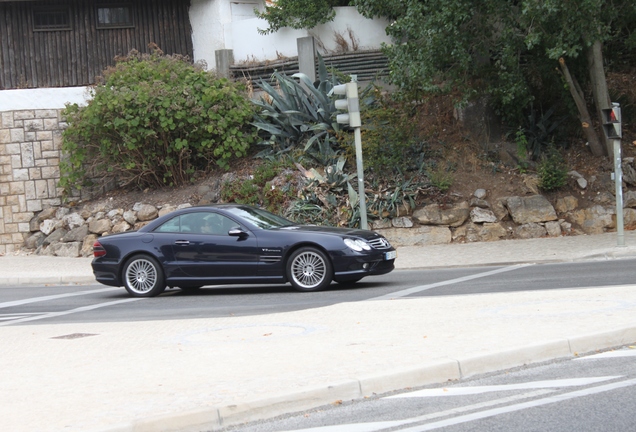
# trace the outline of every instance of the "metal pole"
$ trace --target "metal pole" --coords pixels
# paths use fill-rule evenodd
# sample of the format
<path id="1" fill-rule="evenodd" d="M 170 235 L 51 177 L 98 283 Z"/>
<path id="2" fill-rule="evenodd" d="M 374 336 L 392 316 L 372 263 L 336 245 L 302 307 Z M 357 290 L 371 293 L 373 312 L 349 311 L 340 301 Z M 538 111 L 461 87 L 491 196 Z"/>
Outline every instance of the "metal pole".
<path id="1" fill-rule="evenodd" d="M 621 154 L 620 139 L 614 139 L 613 142 L 614 164 L 616 195 L 616 213 L 617 235 L 617 246 L 625 246 L 624 230 L 623 209 L 622 177 Z"/>
<path id="2" fill-rule="evenodd" d="M 361 228 L 366 230 L 368 227 L 367 220 L 366 199 L 364 183 L 363 166 L 361 139 L 361 134 L 360 127 L 354 127 L 355 148 L 356 152 L 356 159 L 358 183 L 359 207 L 361 222 Z"/>

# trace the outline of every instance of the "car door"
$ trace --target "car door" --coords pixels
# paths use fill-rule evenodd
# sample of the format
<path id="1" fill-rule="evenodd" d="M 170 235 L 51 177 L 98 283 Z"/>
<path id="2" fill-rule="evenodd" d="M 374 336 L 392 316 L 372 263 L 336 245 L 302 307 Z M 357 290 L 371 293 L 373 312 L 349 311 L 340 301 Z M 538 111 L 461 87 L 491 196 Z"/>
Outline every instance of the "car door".
<path id="1" fill-rule="evenodd" d="M 186 276 L 210 280 L 221 279 L 230 279 L 256 276 L 259 258 L 256 237 L 252 234 L 245 236 L 229 236 L 228 231 L 232 228 L 241 224 L 217 212 L 200 212 L 188 213 L 180 216 L 180 235 L 176 236 L 172 246 L 175 259 L 181 270 Z"/>

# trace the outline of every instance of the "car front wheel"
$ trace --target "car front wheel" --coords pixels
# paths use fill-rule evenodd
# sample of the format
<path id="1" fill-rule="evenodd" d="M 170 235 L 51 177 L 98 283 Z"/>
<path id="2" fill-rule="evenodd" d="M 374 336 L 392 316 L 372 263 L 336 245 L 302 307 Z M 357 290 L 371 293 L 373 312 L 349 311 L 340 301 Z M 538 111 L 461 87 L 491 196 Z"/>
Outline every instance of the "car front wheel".
<path id="1" fill-rule="evenodd" d="M 134 297 L 153 297 L 158 295 L 164 291 L 166 287 L 162 269 L 160 265 L 154 258 L 144 255 L 136 255 L 129 259 L 124 267 L 123 275 L 124 285 L 127 291 Z"/>
<path id="2" fill-rule="evenodd" d="M 296 290 L 301 291 L 317 291 L 325 288 L 331 283 L 332 277 L 332 267 L 329 258 L 321 251 L 317 249 L 309 247 L 304 247 L 293 252 L 287 263 L 287 273 L 288 279 Z"/>

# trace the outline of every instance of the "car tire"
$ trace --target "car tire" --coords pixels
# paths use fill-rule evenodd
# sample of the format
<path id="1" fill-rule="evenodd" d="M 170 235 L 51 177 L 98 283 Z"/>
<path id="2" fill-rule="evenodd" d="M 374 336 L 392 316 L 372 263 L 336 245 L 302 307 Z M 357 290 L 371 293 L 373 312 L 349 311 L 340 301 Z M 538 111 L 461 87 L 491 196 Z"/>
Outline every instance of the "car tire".
<path id="1" fill-rule="evenodd" d="M 123 269 L 123 280 L 125 288 L 133 297 L 153 297 L 162 293 L 166 287 L 163 270 L 157 260 L 147 255 L 135 255 L 128 260 Z"/>
<path id="2" fill-rule="evenodd" d="M 323 290 L 331 283 L 333 276 L 333 272 L 331 263 L 329 259 L 321 250 L 310 247 L 303 247 L 293 252 L 289 258 L 286 265 L 287 277 L 289 281 L 296 290 L 306 292 Z"/>

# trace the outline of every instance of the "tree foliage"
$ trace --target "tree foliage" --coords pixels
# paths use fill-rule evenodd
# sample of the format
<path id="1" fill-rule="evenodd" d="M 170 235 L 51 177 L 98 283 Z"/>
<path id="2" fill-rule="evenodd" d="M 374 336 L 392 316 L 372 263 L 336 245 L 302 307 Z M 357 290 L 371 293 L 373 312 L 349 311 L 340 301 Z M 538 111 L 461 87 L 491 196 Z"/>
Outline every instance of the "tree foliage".
<path id="1" fill-rule="evenodd" d="M 253 109 L 239 86 L 207 72 L 178 56 L 165 56 L 158 50 L 149 55 L 132 52 L 105 71 L 101 82 L 92 89 L 93 97 L 86 106 L 69 105 L 64 112 L 69 125 L 63 135 L 63 151 L 68 157 L 61 164 L 62 178 L 59 185 L 68 191 L 80 188 L 96 180 L 115 179 L 119 185 L 135 185 L 143 188 L 187 184 L 199 170 L 205 172 L 215 165 L 227 168 L 230 158 L 243 156 L 255 139 L 255 129 L 249 124 L 253 117 Z"/>
<path id="2" fill-rule="evenodd" d="M 612 38 L 612 22 L 621 9 L 634 9 L 633 2 L 627 1 L 585 0 L 575 2 L 558 0 L 526 0 L 522 1 L 490 0 L 475 2 L 468 0 L 451 0 L 443 2 L 428 0 L 357 0 L 358 10 L 368 17 L 383 16 L 393 21 L 386 31 L 396 43 L 386 49 L 391 61 L 391 79 L 403 89 L 418 93 L 440 89 L 440 83 L 446 88 L 460 89 L 465 97 L 476 91 L 490 93 L 502 114 L 519 118 L 519 107 L 525 108 L 545 86 L 551 86 L 558 76 L 553 73 L 557 60 L 562 57 L 576 59 L 596 40 L 606 41 Z"/>
<path id="3" fill-rule="evenodd" d="M 636 3 L 631 0 L 485 0 L 481 1 L 463 0 L 352 0 L 359 12 L 370 18 L 382 17 L 391 21 L 386 31 L 394 43 L 384 48 L 390 60 L 390 79 L 407 97 L 417 99 L 427 94 L 450 91 L 461 97 L 456 102 L 466 101 L 476 95 L 489 95 L 491 104 L 504 119 L 516 125 L 520 124 L 533 100 L 548 106 L 568 98 L 561 74 L 557 70 L 561 59 L 583 89 L 589 82 L 603 78 L 590 75 L 588 53 L 595 41 L 610 46 L 612 55 L 633 59 L 636 46 Z M 303 21 L 299 4 L 304 2 L 288 0 L 296 5 L 296 10 L 282 0 L 278 4 L 277 14 L 295 25 L 308 27 L 309 21 Z M 322 4 L 324 8 L 312 10 L 313 22 L 321 22 L 333 18 L 333 13 L 324 2 L 308 2 Z M 280 18 L 272 31 L 287 25 L 285 19 Z"/>
<path id="4" fill-rule="evenodd" d="M 333 7 L 338 6 L 347 6 L 351 2 L 348 0 L 277 0 L 272 6 L 266 5 L 264 12 L 255 11 L 257 17 L 265 19 L 268 23 L 269 27 L 266 29 L 259 29 L 259 33 L 266 34 L 273 33 L 285 27 L 290 27 L 296 29 L 309 29 L 332 20 L 335 15 Z"/>

